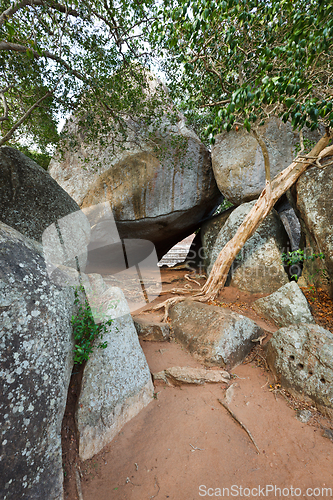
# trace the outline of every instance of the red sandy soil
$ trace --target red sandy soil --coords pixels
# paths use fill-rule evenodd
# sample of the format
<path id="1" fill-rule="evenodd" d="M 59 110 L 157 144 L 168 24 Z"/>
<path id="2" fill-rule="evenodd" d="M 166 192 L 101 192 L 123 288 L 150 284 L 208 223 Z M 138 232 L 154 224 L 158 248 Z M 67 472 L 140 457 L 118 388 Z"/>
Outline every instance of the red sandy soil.
<path id="1" fill-rule="evenodd" d="M 170 387 L 161 382 L 155 386 L 155 397 L 150 404 L 125 426 L 113 441 L 91 460 L 79 462 L 74 427 L 75 396 L 79 389 L 79 373 L 72 379 L 69 401 L 63 427 L 65 482 L 65 500 L 78 500 L 75 478 L 75 465 L 80 472 L 83 500 L 150 500 L 154 499 L 195 500 L 205 497 L 222 497 L 224 488 L 229 488 L 229 497 L 293 498 L 299 496 L 306 498 L 326 498 L 325 488 L 333 488 L 333 442 L 322 436 L 324 428 L 333 428 L 333 423 L 328 421 L 313 408 L 308 406 L 314 415 L 307 425 L 296 419 L 295 409 L 308 407 L 292 399 L 275 385 L 271 374 L 266 371 L 263 350 L 258 346 L 245 362 L 233 370 L 230 384 L 228 406 L 251 433 L 260 451 L 258 452 L 246 433 L 218 401 L 224 399 L 228 387 L 224 384 L 208 384 L 201 386 Z M 201 365 L 184 349 L 173 340 L 169 342 L 141 342 L 151 371 L 156 372 L 172 366 L 186 366 L 195 367 Z M 223 290 L 217 302 L 254 319 L 268 334 L 265 342 L 277 328 L 255 314 L 251 307 L 253 300 L 261 295 L 250 295 L 228 287 Z M 185 271 L 162 270 L 164 288 L 181 287 L 190 282 L 184 278 Z M 320 297 L 325 303 L 325 328 L 332 327 L 329 314 L 333 309 L 329 298 Z M 265 490 L 266 485 L 282 489 L 270 492 Z M 265 489 L 249 491 L 240 489 L 260 487 Z M 320 323 L 319 309 L 312 310 Z M 312 492 L 306 488 L 321 488 Z M 290 487 L 301 489 L 293 492 Z M 155 301 L 164 300 L 168 295 Z M 226 489 L 223 496 L 228 497 Z"/>

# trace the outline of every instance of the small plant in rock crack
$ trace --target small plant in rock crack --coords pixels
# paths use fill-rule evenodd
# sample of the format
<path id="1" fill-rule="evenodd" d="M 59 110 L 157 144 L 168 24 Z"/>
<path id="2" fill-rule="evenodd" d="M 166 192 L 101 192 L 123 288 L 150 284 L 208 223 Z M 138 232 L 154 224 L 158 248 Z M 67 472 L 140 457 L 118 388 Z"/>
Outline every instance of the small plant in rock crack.
<path id="1" fill-rule="evenodd" d="M 95 347 L 103 349 L 107 348 L 107 342 L 102 342 L 104 334 L 107 334 L 107 327 L 111 325 L 113 320 L 111 319 L 99 324 L 95 323 L 91 308 L 86 297 L 83 305 L 80 296 L 80 291 L 84 297 L 84 291 L 83 287 L 77 287 L 75 290 L 75 299 L 74 303 L 78 308 L 78 312 L 76 316 L 72 316 L 72 323 L 75 342 L 74 355 L 74 364 L 81 364 L 85 361 L 88 360 Z M 96 345 L 96 341 L 100 340 L 101 342 Z"/>
<path id="2" fill-rule="evenodd" d="M 314 253 L 307 255 L 303 250 L 299 249 L 291 252 L 283 253 L 281 257 L 282 261 L 285 266 L 290 266 L 291 270 L 294 266 L 296 267 L 303 263 L 304 261 L 309 260 L 313 261 L 318 258 L 319 259 L 324 259 L 325 257 L 323 253 L 317 253 L 319 254 Z M 291 278 L 294 278 L 297 282 L 299 275 L 297 274 L 292 274 Z"/>

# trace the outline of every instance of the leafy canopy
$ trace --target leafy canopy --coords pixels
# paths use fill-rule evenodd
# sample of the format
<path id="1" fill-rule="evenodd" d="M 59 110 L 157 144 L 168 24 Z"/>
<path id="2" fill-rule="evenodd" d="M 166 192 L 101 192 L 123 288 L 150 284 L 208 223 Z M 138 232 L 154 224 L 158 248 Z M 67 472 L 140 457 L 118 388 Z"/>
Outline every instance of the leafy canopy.
<path id="1" fill-rule="evenodd" d="M 58 3 L 52 0 L 22 0 L 15 3 L 5 0 L 0 0 L 0 126 L 1 130 L 0 145 L 10 140 L 16 142 L 22 134 L 44 149 L 47 145 L 56 143 L 58 139 L 57 124 L 60 118 L 75 110 L 91 130 L 108 132 L 110 116 L 121 125 L 126 114 L 134 114 L 145 117 L 150 115 L 154 105 L 147 97 L 149 82 L 146 69 L 149 65 L 149 54 L 146 49 L 147 30 L 153 19 L 154 0 L 71 0 Z"/>
<path id="2" fill-rule="evenodd" d="M 320 123 L 333 128 L 332 89 L 333 3 L 316 0 L 273 0 L 269 2 L 257 0 L 165 0 L 160 12 L 164 21 L 155 21 L 152 42 L 161 54 L 171 53 L 164 64 L 172 94 L 191 120 L 200 124 L 210 142 L 214 142 L 214 135 L 222 131 L 242 126 L 248 130 L 261 124 L 271 115 L 280 116 L 284 122 L 290 121 L 293 127 L 299 129 L 306 125 L 313 131 Z"/>

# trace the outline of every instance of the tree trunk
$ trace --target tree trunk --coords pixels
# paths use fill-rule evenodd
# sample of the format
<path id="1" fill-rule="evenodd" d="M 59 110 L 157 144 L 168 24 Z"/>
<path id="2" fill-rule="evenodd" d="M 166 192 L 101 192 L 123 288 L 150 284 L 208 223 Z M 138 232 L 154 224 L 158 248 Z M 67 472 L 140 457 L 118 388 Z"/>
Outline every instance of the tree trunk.
<path id="1" fill-rule="evenodd" d="M 328 133 L 321 138 L 308 155 L 306 155 L 304 161 L 297 159 L 283 171 L 274 178 L 269 186 L 266 182 L 266 186 L 255 204 L 240 226 L 235 235 L 225 246 L 219 254 L 214 264 L 208 279 L 201 291 L 197 296 L 200 301 L 214 300 L 224 285 L 228 275 L 229 270 L 235 258 L 248 239 L 250 238 L 271 210 L 280 197 L 291 187 L 305 170 L 313 163 L 333 153 L 333 146 L 327 147 L 332 137 Z"/>

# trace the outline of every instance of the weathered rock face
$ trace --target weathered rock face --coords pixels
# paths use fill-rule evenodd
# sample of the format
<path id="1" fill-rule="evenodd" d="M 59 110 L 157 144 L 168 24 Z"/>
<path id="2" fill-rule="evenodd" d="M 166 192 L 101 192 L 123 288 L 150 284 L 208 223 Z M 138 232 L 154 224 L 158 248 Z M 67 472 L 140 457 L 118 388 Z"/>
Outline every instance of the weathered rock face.
<path id="1" fill-rule="evenodd" d="M 332 418 L 333 414 L 333 334 L 317 325 L 302 324 L 283 328 L 277 331 L 267 345 L 267 360 L 270 367 L 285 388 L 301 399 L 309 399 Z"/>
<path id="2" fill-rule="evenodd" d="M 333 271 L 333 211 L 332 196 L 333 170 L 332 165 L 322 169 L 314 167 L 309 169 L 301 176 L 296 185 L 297 199 L 297 207 L 301 220 L 303 245 L 307 247 L 306 254 L 322 252 L 325 256 L 324 267 L 319 259 L 304 262 L 303 274 L 306 279 L 311 282 L 315 281 L 322 272 L 326 268 L 328 275 L 330 288 L 332 293 Z"/>
<path id="3" fill-rule="evenodd" d="M 82 460 L 89 459 L 97 453 L 116 436 L 126 422 L 135 416 L 153 399 L 153 385 L 148 365 L 138 340 L 137 333 L 126 301 L 122 292 L 119 288 L 105 286 L 102 279 L 95 276 L 90 277 L 92 288 L 92 296 L 99 294 L 97 301 L 103 310 L 104 319 L 113 319 L 113 324 L 108 328 L 108 332 L 102 339 L 108 343 L 106 349 L 95 349 L 86 364 L 83 375 L 81 392 L 78 403 L 76 417 L 79 440 L 79 455 Z"/>
<path id="4" fill-rule="evenodd" d="M 286 250 L 288 242 L 288 237 L 281 221 L 274 208 L 250 239 L 245 244 L 241 251 L 234 262 L 231 269 L 231 280 L 230 284 L 237 287 L 241 290 L 256 293 L 271 293 L 289 282 L 288 278 L 281 261 L 281 253 Z M 233 211 L 220 231 L 211 252 L 210 261 L 208 271 L 209 273 L 219 253 L 226 244 L 235 234 L 238 228 L 255 203 L 254 201 L 242 205 Z"/>
<path id="5" fill-rule="evenodd" d="M 251 340 L 259 337 L 262 332 L 259 326 L 250 319 L 224 308 L 212 306 L 196 302 L 187 300 L 177 304 L 172 308 L 170 314 L 171 322 L 175 337 L 194 355 L 204 362 L 207 365 L 214 365 L 228 368 L 229 369 L 241 363 L 254 345 Z"/>
<path id="6" fill-rule="evenodd" d="M 200 230 L 200 234 L 202 246 L 201 254 L 200 256 L 206 269 L 210 266 L 210 260 L 213 248 L 218 235 L 220 231 L 235 208 L 230 208 L 224 212 L 214 217 L 208 221 L 204 223 Z"/>
<path id="7" fill-rule="evenodd" d="M 167 323 L 157 322 L 153 322 L 146 319 L 137 317 L 133 317 L 135 327 L 139 336 L 144 340 L 155 341 L 165 341 L 169 340 L 170 336 L 170 325 Z"/>
<path id="8" fill-rule="evenodd" d="M 26 236 L 40 242 L 45 229 L 60 219 L 79 210 L 79 206 L 57 183 L 43 168 L 19 151 L 10 147 L 0 147 L 0 221 L 14 228 Z"/>
<path id="9" fill-rule="evenodd" d="M 121 238 L 138 238 L 148 240 L 155 244 L 159 258 L 175 244 L 198 228 L 202 220 L 211 215 L 223 198 L 217 187 L 211 165 L 210 153 L 194 133 L 185 127 L 183 118 L 175 126 L 165 121 L 156 134 L 158 147 L 154 146 L 143 127 L 129 123 L 128 138 L 124 149 L 114 148 L 114 144 L 106 144 L 103 149 L 92 148 L 84 143 L 74 124 L 69 127 L 78 143 L 78 151 L 67 150 L 63 161 L 58 158 L 51 161 L 49 171 L 51 175 L 83 209 L 102 202 L 110 201 L 119 233 Z"/>
<path id="10" fill-rule="evenodd" d="M 12 228 L 0 223 L 0 372 L 1 376 L 0 415 L 2 434 L 1 470 L 0 479 L 0 497 L 4 500 L 15 500 L 19 498 L 27 500 L 61 500 L 63 496 L 63 480 L 61 438 L 61 425 L 65 408 L 69 382 L 73 364 L 73 348 L 71 320 L 73 309 L 74 294 L 72 288 L 61 288 L 50 282 L 43 257 L 36 249 L 39 245 L 25 237 Z"/>
<path id="11" fill-rule="evenodd" d="M 265 177 L 264 160 L 260 146 L 254 137 L 242 128 L 238 131 L 231 131 L 216 136 L 216 141 L 212 151 L 212 164 L 217 184 L 221 192 L 229 201 L 236 205 L 258 198 L 265 185 Z M 292 161 L 294 157 L 293 151 L 294 135 L 290 125 L 284 123 L 276 118 L 272 118 L 263 126 L 259 128 L 268 148 L 272 178 L 287 167 Z"/>
<path id="12" fill-rule="evenodd" d="M 290 242 L 292 251 L 297 250 L 299 247 L 301 236 L 301 227 L 298 219 L 294 211 L 291 207 L 290 209 L 281 212 L 279 215 L 288 235 Z"/>
<path id="13" fill-rule="evenodd" d="M 296 282 L 290 282 L 272 294 L 267 297 L 261 298 L 257 300 L 253 303 L 253 308 L 260 314 L 273 321 L 276 325 L 281 327 L 301 323 L 314 323 L 314 321 L 306 298 Z"/>

